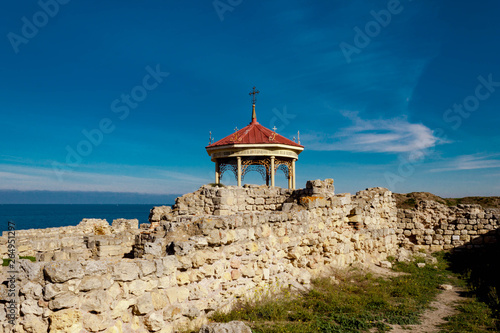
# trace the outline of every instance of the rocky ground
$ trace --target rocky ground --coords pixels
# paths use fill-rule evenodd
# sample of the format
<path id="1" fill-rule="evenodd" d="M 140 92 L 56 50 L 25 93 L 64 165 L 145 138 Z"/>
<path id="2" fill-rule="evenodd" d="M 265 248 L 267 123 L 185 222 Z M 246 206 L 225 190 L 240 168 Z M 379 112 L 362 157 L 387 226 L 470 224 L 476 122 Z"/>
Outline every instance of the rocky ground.
<path id="1" fill-rule="evenodd" d="M 428 192 L 410 192 L 412 193 L 403 194 L 395 193 L 393 194 L 396 200 L 397 206 L 399 208 L 407 209 L 410 208 L 414 208 L 416 204 L 420 201 L 425 200 L 430 200 L 435 201 L 448 206 L 455 206 L 459 204 L 478 204 L 485 208 L 500 208 L 500 197 L 496 196 L 488 197 L 475 197 L 453 198 L 442 198 L 438 196 Z"/>

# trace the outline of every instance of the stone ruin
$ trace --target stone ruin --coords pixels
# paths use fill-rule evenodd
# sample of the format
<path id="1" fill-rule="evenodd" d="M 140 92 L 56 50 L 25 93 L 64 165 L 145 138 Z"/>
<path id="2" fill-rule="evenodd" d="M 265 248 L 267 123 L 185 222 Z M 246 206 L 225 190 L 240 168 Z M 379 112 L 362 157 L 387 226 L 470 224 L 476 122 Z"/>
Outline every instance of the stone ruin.
<path id="1" fill-rule="evenodd" d="M 313 277 L 329 274 L 332 268 L 341 268 L 353 264 L 381 264 L 390 254 L 397 257 L 421 249 L 433 251 L 444 249 L 477 247 L 497 241 L 499 210 L 490 210 L 475 206 L 448 207 L 432 202 L 420 202 L 415 209 L 397 209 L 391 192 L 383 188 L 372 188 L 353 194 L 334 194 L 333 179 L 308 181 L 305 189 L 293 190 L 252 185 L 223 187 L 203 186 L 198 190 L 178 198 L 173 206 L 154 207 L 151 211 L 149 224 L 139 226 L 137 220 L 114 220 L 111 226 L 104 220 L 84 220 L 78 226 L 37 230 L 18 231 L 18 250 L 21 255 L 34 255 L 38 261 L 21 260 L 17 280 L 19 317 L 13 332 L 170 332 L 199 328 L 215 310 L 229 309 L 241 298 L 255 298 L 258 294 L 275 292 L 283 288 L 306 291 Z M 12 330 L 6 320 L 6 283 L 0 286 L 0 333 Z M 0 239 L 0 252 L 6 257 L 6 235 Z M 8 278 L 2 270 L 2 281 Z"/>

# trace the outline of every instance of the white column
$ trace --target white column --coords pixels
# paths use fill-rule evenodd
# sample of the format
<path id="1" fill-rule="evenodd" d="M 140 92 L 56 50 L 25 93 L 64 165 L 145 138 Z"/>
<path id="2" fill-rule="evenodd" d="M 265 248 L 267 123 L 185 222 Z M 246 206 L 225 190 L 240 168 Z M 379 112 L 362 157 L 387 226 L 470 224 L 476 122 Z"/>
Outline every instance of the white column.
<path id="1" fill-rule="evenodd" d="M 275 167 L 275 156 L 271 156 L 271 164 L 270 168 L 271 178 L 271 187 L 274 187 L 275 185 L 275 171 L 274 173 Z"/>
<path id="2" fill-rule="evenodd" d="M 295 160 L 296 159 L 292 160 L 292 189 L 296 189 L 296 180 L 295 176 L 296 178 L 295 165 Z"/>
<path id="3" fill-rule="evenodd" d="M 240 186 L 241 186 L 241 157 L 237 157 L 237 185 Z"/>
<path id="4" fill-rule="evenodd" d="M 216 160 L 215 163 L 215 182 L 216 184 L 220 184 L 220 165 L 218 160 Z"/>

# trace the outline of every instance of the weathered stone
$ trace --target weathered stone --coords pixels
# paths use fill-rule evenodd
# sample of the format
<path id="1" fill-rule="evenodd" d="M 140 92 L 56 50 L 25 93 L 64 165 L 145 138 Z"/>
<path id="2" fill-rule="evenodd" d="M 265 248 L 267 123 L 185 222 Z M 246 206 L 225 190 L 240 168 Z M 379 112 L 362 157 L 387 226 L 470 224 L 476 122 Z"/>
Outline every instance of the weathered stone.
<path id="1" fill-rule="evenodd" d="M 155 263 L 148 260 L 142 260 L 138 262 L 138 264 L 142 273 L 142 276 L 148 276 L 156 271 L 156 267 Z"/>
<path id="2" fill-rule="evenodd" d="M 21 308 L 20 306 L 21 314 L 26 315 L 30 315 L 30 314 L 39 316 L 43 314 L 43 309 L 39 306 L 37 301 L 33 299 L 27 299 L 21 303 Z"/>
<path id="3" fill-rule="evenodd" d="M 107 235 L 111 233 L 111 227 L 110 227 L 108 222 L 104 219 L 83 219 L 78 225 L 77 227 L 84 233 L 98 235 Z"/>
<path id="4" fill-rule="evenodd" d="M 30 281 L 28 281 L 28 282 L 21 286 L 20 290 L 21 294 L 29 296 L 34 298 L 37 299 L 41 297 L 43 293 L 43 289 L 41 285 L 37 283 L 34 283 Z"/>
<path id="5" fill-rule="evenodd" d="M 168 215 L 170 214 L 172 210 L 170 206 L 157 206 L 159 207 L 155 207 L 150 211 L 149 220 L 151 222 L 158 222 L 162 220 L 166 220 Z"/>
<path id="6" fill-rule="evenodd" d="M 67 285 L 59 284 L 55 284 L 47 283 L 44 288 L 44 299 L 48 301 L 49 300 L 62 293 L 69 290 Z"/>
<path id="7" fill-rule="evenodd" d="M 204 251 L 196 251 L 192 259 L 192 265 L 194 268 L 198 268 L 204 265 L 207 260 L 208 256 Z"/>
<path id="8" fill-rule="evenodd" d="M 23 260 L 19 260 L 19 268 L 24 274 L 28 279 L 32 281 L 37 279 L 41 276 L 43 264 L 39 262 L 32 262 L 31 260 L 25 259 L 21 259 Z"/>
<path id="9" fill-rule="evenodd" d="M 169 301 L 165 294 L 165 293 L 158 291 L 153 291 L 155 292 L 151 292 L 152 303 L 155 310 L 159 310 L 164 308 L 169 305 Z"/>
<path id="10" fill-rule="evenodd" d="M 153 312 L 151 314 L 147 315 L 144 319 L 144 323 L 146 327 L 147 328 L 151 331 L 156 332 L 162 329 L 164 325 L 163 317 L 163 313 Z"/>
<path id="11" fill-rule="evenodd" d="M 153 256 L 154 257 L 160 257 L 165 255 L 165 249 L 164 245 L 160 242 L 156 242 L 152 243 L 148 243 L 144 244 L 144 254 L 149 254 Z"/>
<path id="12" fill-rule="evenodd" d="M 96 313 L 102 313 L 108 311 L 111 305 L 112 299 L 108 292 L 104 290 L 93 290 L 88 292 L 83 296 L 82 301 L 81 309 L 85 311 Z"/>
<path id="13" fill-rule="evenodd" d="M 185 287 L 172 287 L 174 288 L 169 288 L 165 290 L 165 293 L 170 303 L 170 304 L 181 303 L 185 301 L 189 298 L 189 289 Z"/>
<path id="14" fill-rule="evenodd" d="M 448 284 L 443 284 L 439 286 L 439 289 L 446 290 L 452 290 L 453 288 L 454 287 Z"/>
<path id="15" fill-rule="evenodd" d="M 391 262 L 387 261 L 383 260 L 385 261 L 380 261 L 379 266 L 383 268 L 388 268 L 388 269 L 392 268 L 392 266 Z"/>
<path id="16" fill-rule="evenodd" d="M 65 292 L 58 295 L 52 300 L 48 303 L 48 305 L 49 309 L 53 310 L 57 310 L 71 308 L 76 307 L 78 304 L 78 297 L 72 292 Z"/>
<path id="17" fill-rule="evenodd" d="M 184 285 L 189 283 L 190 282 L 189 275 L 185 272 L 178 272 L 176 278 L 179 285 Z"/>
<path id="18" fill-rule="evenodd" d="M 241 321 L 234 321 L 226 323 L 212 323 L 205 325 L 200 329 L 199 333 L 252 333 L 251 329 Z"/>
<path id="19" fill-rule="evenodd" d="M 136 300 L 132 299 L 126 300 L 122 299 L 124 300 L 120 300 L 115 303 L 111 313 L 111 318 L 115 319 L 116 318 L 120 317 L 125 313 L 126 313 L 128 309 L 136 303 Z"/>
<path id="20" fill-rule="evenodd" d="M 81 314 L 80 310 L 74 309 L 67 309 L 51 313 L 49 317 L 50 326 L 49 327 L 51 333 L 63 333 L 78 332 L 82 329 L 81 318 Z"/>
<path id="21" fill-rule="evenodd" d="M 44 266 L 44 272 L 51 282 L 57 283 L 61 283 L 75 278 L 79 279 L 83 278 L 84 274 L 83 268 L 81 263 L 74 261 L 65 261 L 61 262 L 51 262 Z"/>
<path id="22" fill-rule="evenodd" d="M 48 325 L 43 321 L 41 319 L 34 315 L 29 314 L 24 316 L 22 321 L 21 323 L 24 329 L 27 333 L 44 333 L 48 332 Z"/>
<path id="23" fill-rule="evenodd" d="M 81 281 L 78 287 L 80 291 L 86 291 L 104 288 L 105 287 L 109 287 L 109 280 L 99 276 L 85 276 Z"/>
<path id="24" fill-rule="evenodd" d="M 139 220 L 137 219 L 114 219 L 112 223 L 112 229 L 113 233 L 126 232 L 136 230 L 139 228 Z"/>
<path id="25" fill-rule="evenodd" d="M 106 261 L 96 260 L 90 260 L 86 262 L 84 270 L 86 275 L 100 275 L 104 274 L 108 272 L 108 268 L 110 265 Z"/>
<path id="26" fill-rule="evenodd" d="M 98 314 L 87 313 L 83 314 L 83 327 L 91 332 L 96 332 L 101 331 L 111 326 L 112 324 L 111 320 L 109 316 L 104 314 Z"/>
<path id="27" fill-rule="evenodd" d="M 154 311 L 154 307 L 152 298 L 151 293 L 148 292 L 137 298 L 137 302 L 134 307 L 134 313 L 140 315 L 144 315 L 150 312 Z"/>
<path id="28" fill-rule="evenodd" d="M 138 266 L 134 263 L 130 262 L 119 262 L 114 265 L 113 266 L 113 272 L 112 277 L 117 281 L 132 281 L 138 278 L 139 276 L 139 270 Z"/>

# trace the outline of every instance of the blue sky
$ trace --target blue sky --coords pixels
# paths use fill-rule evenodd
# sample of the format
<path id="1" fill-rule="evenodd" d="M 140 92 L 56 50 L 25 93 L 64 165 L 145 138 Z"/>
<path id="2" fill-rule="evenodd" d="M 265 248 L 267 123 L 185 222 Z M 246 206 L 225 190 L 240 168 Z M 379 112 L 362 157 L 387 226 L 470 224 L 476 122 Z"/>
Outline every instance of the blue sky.
<path id="1" fill-rule="evenodd" d="M 500 63 L 498 37 L 500 33 L 500 3 L 493 1 L 474 3 L 463 1 L 394 0 L 386 1 L 257 1 L 239 0 L 195 1 L 84 1 L 71 0 L 7 1 L 0 3 L 0 122 L 0 190 L 41 191 L 127 192 L 157 195 L 189 192 L 214 179 L 214 166 L 205 150 L 211 130 L 216 141 L 249 123 L 251 112 L 249 92 L 254 85 L 258 88 L 257 115 L 259 122 L 291 139 L 300 130 L 301 143 L 306 147 L 297 164 L 297 187 L 303 187 L 307 179 L 335 178 L 336 192 L 355 192 L 367 187 L 382 186 L 397 192 L 427 191 L 448 197 L 500 194 L 500 152 L 499 147 Z M 245 182 L 260 183 L 259 175 L 250 173 Z M 224 184 L 236 183 L 229 172 L 223 179 Z M 277 174 L 277 185 L 286 186 L 283 174 Z"/>

